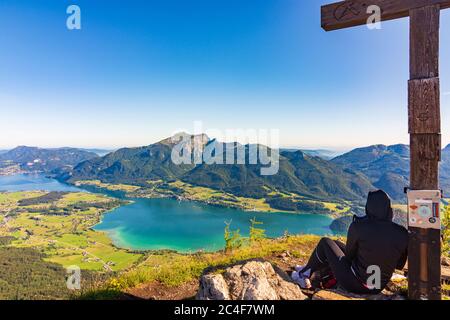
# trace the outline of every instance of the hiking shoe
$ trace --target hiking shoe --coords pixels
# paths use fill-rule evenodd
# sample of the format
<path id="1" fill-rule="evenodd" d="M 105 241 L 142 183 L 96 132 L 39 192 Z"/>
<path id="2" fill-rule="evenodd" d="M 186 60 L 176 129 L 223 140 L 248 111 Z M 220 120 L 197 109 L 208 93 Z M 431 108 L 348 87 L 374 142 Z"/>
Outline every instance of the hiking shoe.
<path id="1" fill-rule="evenodd" d="M 303 269 L 307 266 L 305 265 L 296 265 L 295 267 L 295 271 L 297 271 L 300 275 L 300 273 L 304 275 L 306 277 L 310 278 L 311 274 L 311 269 L 305 270 Z"/>
<path id="2" fill-rule="evenodd" d="M 298 284 L 302 289 L 309 289 L 312 287 L 310 279 L 303 274 L 298 272 L 299 271 L 294 271 L 291 276 L 292 280 Z"/>

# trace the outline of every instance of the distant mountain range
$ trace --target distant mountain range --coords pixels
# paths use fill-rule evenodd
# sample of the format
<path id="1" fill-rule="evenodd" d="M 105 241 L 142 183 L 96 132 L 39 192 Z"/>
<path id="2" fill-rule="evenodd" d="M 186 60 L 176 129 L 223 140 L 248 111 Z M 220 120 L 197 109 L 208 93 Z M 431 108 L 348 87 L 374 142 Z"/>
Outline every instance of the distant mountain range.
<path id="1" fill-rule="evenodd" d="M 167 139 L 145 147 L 121 149 L 103 157 L 90 160 L 78 165 L 66 179 L 72 181 L 95 178 L 109 183 L 140 183 L 145 185 L 145 181 L 152 179 L 173 180 L 178 179 L 196 185 L 203 186 L 247 197 L 265 197 L 274 190 L 281 192 L 292 192 L 308 197 L 323 199 L 363 200 L 371 189 L 384 189 L 396 202 L 406 199 L 402 189 L 409 184 L 409 146 L 400 144 L 390 146 L 380 145 L 358 148 L 329 160 L 316 156 L 319 152 L 311 152 L 300 150 L 285 149 L 280 151 L 279 172 L 272 176 L 262 176 L 258 173 L 262 165 L 206 165 L 208 164 L 178 166 L 173 164 L 170 158 L 172 148 L 171 139 Z M 443 150 L 441 168 L 441 188 L 450 193 L 450 145 Z M 203 135 L 200 139 L 205 147 L 212 143 L 220 143 Z"/>
<path id="2" fill-rule="evenodd" d="M 77 148 L 80 150 L 89 152 L 97 154 L 99 156 L 103 156 L 116 150 L 112 149 L 107 149 L 89 148 Z"/>
<path id="3" fill-rule="evenodd" d="M 99 156 L 103 156 L 111 152 L 116 151 L 113 149 L 107 149 L 89 148 L 75 148 L 66 147 L 57 149 L 75 149 L 90 152 L 97 154 Z M 0 150 L 0 154 L 3 154 L 8 152 L 9 151 L 11 150 Z M 50 149 L 51 151 L 51 148 Z"/>
<path id="4" fill-rule="evenodd" d="M 306 197 L 320 199 L 335 199 L 362 200 L 373 187 L 368 178 L 361 173 L 346 169 L 341 166 L 315 156 L 311 156 L 301 151 L 280 151 L 279 171 L 276 175 L 268 176 L 260 175 L 261 164 L 247 164 L 243 165 L 233 164 L 201 164 L 175 165 L 171 159 L 173 143 L 171 138 L 156 143 L 145 147 L 120 149 L 103 157 L 89 160 L 77 165 L 69 175 L 62 175 L 61 178 L 70 182 L 89 179 L 99 179 L 105 182 L 114 183 L 130 183 L 146 185 L 147 181 L 161 179 L 167 181 L 178 180 L 227 192 L 240 196 L 260 198 L 267 196 L 275 190 L 281 192 L 292 192 Z M 199 141 L 203 149 L 215 144 L 221 143 L 204 136 L 191 136 L 191 139 Z M 247 156 L 249 146 L 245 146 Z M 231 144 L 237 148 L 238 144 Z"/>
<path id="5" fill-rule="evenodd" d="M 336 157 L 345 153 L 345 152 L 338 151 L 325 149 L 314 149 L 316 150 L 308 149 L 301 149 L 302 152 L 311 156 L 316 156 L 326 160 L 330 160 Z"/>
<path id="6" fill-rule="evenodd" d="M 290 152 L 301 151 L 307 155 L 319 157 L 326 160 L 329 160 L 345 153 L 345 152 L 328 149 L 312 149 L 292 148 L 283 148 L 279 150 L 281 151 L 285 151 Z"/>
<path id="7" fill-rule="evenodd" d="M 6 167 L 4 166 L 18 165 L 22 171 L 37 172 L 44 172 L 48 173 L 53 172 L 55 173 L 64 170 L 71 170 L 76 165 L 86 160 L 98 157 L 95 153 L 73 148 L 42 149 L 34 147 L 20 146 L 4 153 L 0 154 L 0 166 Z"/>
<path id="8" fill-rule="evenodd" d="M 345 154 L 332 159 L 333 163 L 343 166 L 344 168 L 361 172 L 368 177 L 373 185 L 377 188 L 383 189 L 393 198 L 397 200 L 404 198 L 403 187 L 409 186 L 409 162 L 410 158 L 409 154 L 410 150 L 408 145 L 399 144 L 390 146 L 380 145 L 375 145 L 363 148 L 357 148 Z M 442 159 L 440 165 L 440 186 L 444 191 L 444 195 L 450 195 L 450 144 L 442 150 Z"/>
<path id="9" fill-rule="evenodd" d="M 404 201 L 403 187 L 408 186 L 409 172 L 409 146 L 400 144 L 390 146 L 380 145 L 358 148 L 329 160 L 304 150 L 280 150 L 279 171 L 276 175 L 264 176 L 260 175 L 261 164 L 186 164 L 178 165 L 173 163 L 171 157 L 172 149 L 179 138 L 186 135 L 182 134 L 177 138 L 169 138 L 148 146 L 133 148 L 123 148 L 100 157 L 95 152 L 75 148 L 42 149 L 30 147 L 19 147 L 4 153 L 0 154 L 0 166 L 15 164 L 25 171 L 39 171 L 56 174 L 59 179 L 72 183 L 76 181 L 97 179 L 109 183 L 125 183 L 147 186 L 149 180 L 161 180 L 169 182 L 179 180 L 195 185 L 207 187 L 241 196 L 258 198 L 270 196 L 275 191 L 283 193 L 294 193 L 309 198 L 324 200 L 340 200 L 363 201 L 369 190 L 380 188 L 389 193 L 395 201 Z M 442 160 L 440 170 L 440 184 L 446 195 L 450 194 L 450 144 L 442 152 Z M 190 142 L 189 149 L 199 145 L 201 150 L 220 144 L 236 149 L 240 145 L 236 143 L 226 144 L 210 139 L 205 135 L 189 136 Z M 245 146 L 247 158 L 249 145 Z"/>
<path id="10" fill-rule="evenodd" d="M 99 179 L 105 182 L 114 183 L 137 183 L 145 186 L 148 180 L 160 180 L 168 181 L 179 180 L 193 184 L 227 192 L 240 196 L 259 198 L 269 196 L 273 191 L 284 192 L 293 192 L 309 198 L 324 199 L 342 199 L 355 200 L 362 199 L 372 187 L 369 179 L 362 174 L 349 171 L 337 165 L 318 157 L 310 156 L 301 151 L 281 151 L 279 162 L 279 171 L 276 175 L 264 176 L 260 175 L 261 164 L 199 164 L 175 165 L 171 159 L 173 143 L 170 138 L 148 146 L 137 148 L 124 148 L 100 158 L 95 158 L 79 164 L 70 174 L 60 177 L 70 182 L 89 179 Z M 201 147 L 206 148 L 212 145 L 222 143 L 215 140 L 211 140 L 204 135 L 190 137 L 201 142 Z M 249 146 L 245 146 L 247 156 Z M 239 144 L 232 144 L 236 149 Z"/>

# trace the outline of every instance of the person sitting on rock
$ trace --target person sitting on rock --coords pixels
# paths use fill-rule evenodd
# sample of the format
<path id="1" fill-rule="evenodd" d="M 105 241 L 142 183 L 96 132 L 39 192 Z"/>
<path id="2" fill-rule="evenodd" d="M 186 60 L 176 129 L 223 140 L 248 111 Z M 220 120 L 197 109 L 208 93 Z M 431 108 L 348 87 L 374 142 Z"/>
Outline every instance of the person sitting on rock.
<path id="1" fill-rule="evenodd" d="M 292 277 L 303 289 L 311 288 L 310 276 L 317 271 L 329 268 L 340 287 L 350 292 L 360 294 L 373 294 L 381 292 L 390 280 L 395 269 L 403 269 L 407 258 L 408 233 L 405 228 L 393 222 L 393 212 L 389 196 L 382 190 L 369 192 L 365 210 L 367 215 L 359 219 L 355 216 L 352 223 L 349 227 L 346 244 L 327 238 L 322 238 L 312 254 L 307 264 L 293 272 Z"/>

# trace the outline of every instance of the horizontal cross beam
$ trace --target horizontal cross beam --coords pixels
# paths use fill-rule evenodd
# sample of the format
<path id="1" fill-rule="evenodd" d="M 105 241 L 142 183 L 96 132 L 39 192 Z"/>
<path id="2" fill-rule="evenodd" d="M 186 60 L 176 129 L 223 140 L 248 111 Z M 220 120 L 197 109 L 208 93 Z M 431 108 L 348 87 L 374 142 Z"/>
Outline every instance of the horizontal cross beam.
<path id="1" fill-rule="evenodd" d="M 368 12 L 368 6 L 375 5 L 381 8 L 381 20 L 383 21 L 406 17 L 409 16 L 409 10 L 431 5 L 439 5 L 441 9 L 450 8 L 450 0 L 347 0 L 327 5 L 321 6 L 321 14 L 322 18 L 321 23 L 324 30 L 329 31 L 351 27 L 366 24 L 368 19 L 374 12 Z"/>

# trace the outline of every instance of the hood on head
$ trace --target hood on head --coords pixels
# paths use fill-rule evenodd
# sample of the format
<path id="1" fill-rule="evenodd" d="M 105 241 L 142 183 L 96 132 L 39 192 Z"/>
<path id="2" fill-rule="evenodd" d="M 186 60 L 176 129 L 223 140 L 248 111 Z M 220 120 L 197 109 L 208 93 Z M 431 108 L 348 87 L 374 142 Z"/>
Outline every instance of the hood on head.
<path id="1" fill-rule="evenodd" d="M 393 217 L 393 211 L 391 205 L 391 201 L 388 195 L 382 190 L 375 191 L 369 192 L 365 209 L 367 217 L 374 220 L 381 220 L 392 221 Z"/>

